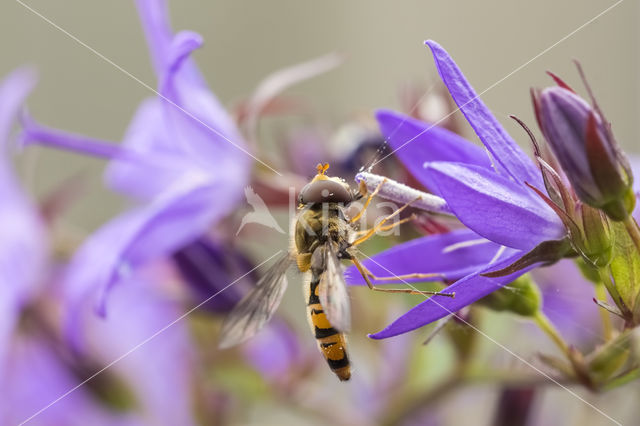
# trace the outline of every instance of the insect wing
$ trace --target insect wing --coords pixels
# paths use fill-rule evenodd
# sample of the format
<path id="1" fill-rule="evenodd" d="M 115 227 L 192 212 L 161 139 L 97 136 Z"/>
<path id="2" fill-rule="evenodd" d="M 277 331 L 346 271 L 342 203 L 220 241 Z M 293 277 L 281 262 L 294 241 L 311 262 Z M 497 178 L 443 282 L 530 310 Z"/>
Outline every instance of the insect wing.
<path id="1" fill-rule="evenodd" d="M 319 298 L 324 312 L 330 324 L 339 331 L 345 332 L 350 330 L 350 302 L 346 284 L 340 263 L 331 244 L 327 244 L 325 252 L 325 270 L 320 279 L 319 288 Z"/>
<path id="2" fill-rule="evenodd" d="M 281 301 L 287 286 L 286 272 L 292 262 L 292 257 L 288 253 L 276 262 L 257 283 L 255 288 L 236 305 L 223 322 L 219 347 L 223 349 L 237 345 L 252 337 L 262 329 L 274 314 Z"/>

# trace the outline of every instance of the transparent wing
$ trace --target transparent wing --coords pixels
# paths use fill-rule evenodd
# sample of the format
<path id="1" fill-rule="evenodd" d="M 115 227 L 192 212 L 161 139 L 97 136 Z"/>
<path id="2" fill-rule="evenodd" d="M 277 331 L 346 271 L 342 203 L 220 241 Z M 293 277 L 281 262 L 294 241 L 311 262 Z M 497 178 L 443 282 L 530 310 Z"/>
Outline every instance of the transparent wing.
<path id="1" fill-rule="evenodd" d="M 324 312 L 330 324 L 339 331 L 345 332 L 350 330 L 350 302 L 346 284 L 341 265 L 336 255 L 332 244 L 328 243 L 325 250 L 325 270 L 320 278 L 319 289 L 319 298 Z"/>
<path id="2" fill-rule="evenodd" d="M 287 253 L 281 257 L 277 261 L 258 282 L 255 288 L 236 305 L 223 322 L 220 341 L 218 346 L 222 349 L 231 347 L 246 341 L 262 329 L 271 318 L 279 305 L 287 286 L 286 272 L 293 260 L 290 255 Z"/>

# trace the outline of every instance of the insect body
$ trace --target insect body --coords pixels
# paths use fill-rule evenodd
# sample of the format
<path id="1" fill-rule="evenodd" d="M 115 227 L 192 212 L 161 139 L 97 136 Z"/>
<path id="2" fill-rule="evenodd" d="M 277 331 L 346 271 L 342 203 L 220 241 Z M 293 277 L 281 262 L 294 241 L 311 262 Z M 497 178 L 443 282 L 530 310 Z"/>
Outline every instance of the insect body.
<path id="1" fill-rule="evenodd" d="M 380 291 L 453 296 L 447 293 L 422 292 L 410 289 L 386 289 L 373 286 L 371 280 L 395 281 L 407 278 L 431 278 L 434 274 L 415 274 L 385 278 L 376 277 L 361 264 L 356 256 L 356 246 L 374 235 L 376 231 L 396 226 L 404 221 L 385 226 L 385 222 L 397 215 L 409 205 L 401 207 L 370 230 L 356 231 L 352 224 L 359 219 L 377 191 L 370 195 L 360 212 L 349 220 L 345 214 L 345 208 L 367 194 L 363 185 L 358 191 L 353 191 L 342 179 L 325 176 L 328 164 L 318 166 L 318 174 L 301 191 L 298 199 L 300 212 L 295 223 L 293 248 L 276 262 L 258 282 L 255 289 L 239 302 L 223 323 L 220 347 L 227 348 L 247 340 L 260 330 L 271 318 L 280 302 L 287 285 L 285 273 L 291 264 L 295 262 L 299 270 L 308 277 L 305 285 L 308 320 L 320 350 L 332 371 L 343 381 L 349 379 L 351 374 L 345 334 L 350 328 L 350 309 L 348 293 L 339 260 L 349 260 L 354 263 L 371 289 Z"/>

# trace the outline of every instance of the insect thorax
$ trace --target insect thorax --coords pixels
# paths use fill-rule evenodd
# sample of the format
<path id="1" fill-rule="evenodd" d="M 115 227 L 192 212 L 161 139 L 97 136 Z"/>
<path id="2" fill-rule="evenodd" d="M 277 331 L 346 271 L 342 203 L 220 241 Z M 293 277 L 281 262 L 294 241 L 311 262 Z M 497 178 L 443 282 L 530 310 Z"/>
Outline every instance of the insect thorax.
<path id="1" fill-rule="evenodd" d="M 338 203 L 324 203 L 320 204 L 305 205 L 298 216 L 295 228 L 295 240 L 296 248 L 299 254 L 311 253 L 319 246 L 323 244 L 330 239 L 336 243 L 338 247 L 342 247 L 348 243 L 351 227 L 345 217 L 343 211 L 343 205 Z"/>

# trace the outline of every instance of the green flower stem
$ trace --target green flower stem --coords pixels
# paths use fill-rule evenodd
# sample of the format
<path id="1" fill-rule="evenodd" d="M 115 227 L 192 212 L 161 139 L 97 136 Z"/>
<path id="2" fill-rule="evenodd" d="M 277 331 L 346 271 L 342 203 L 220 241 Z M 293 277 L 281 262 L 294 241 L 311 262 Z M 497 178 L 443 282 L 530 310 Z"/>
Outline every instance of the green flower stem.
<path id="1" fill-rule="evenodd" d="M 612 337 L 612 324 L 609 312 L 602 308 L 597 308 L 599 309 L 603 327 L 603 333 L 605 341 L 609 341 Z M 607 299 L 607 290 L 603 282 L 601 281 L 595 284 L 595 292 L 596 296 L 599 300 L 606 301 Z"/>
<path id="2" fill-rule="evenodd" d="M 538 311 L 533 317 L 534 321 L 543 332 L 548 335 L 551 339 L 561 350 L 567 357 L 570 357 L 570 353 L 569 348 L 567 344 L 562 337 L 558 331 L 548 318 L 542 311 Z"/>
<path id="3" fill-rule="evenodd" d="M 630 214 L 624 221 L 625 226 L 627 231 L 634 243 L 639 253 L 640 251 L 640 229 L 637 223 L 633 217 Z"/>

